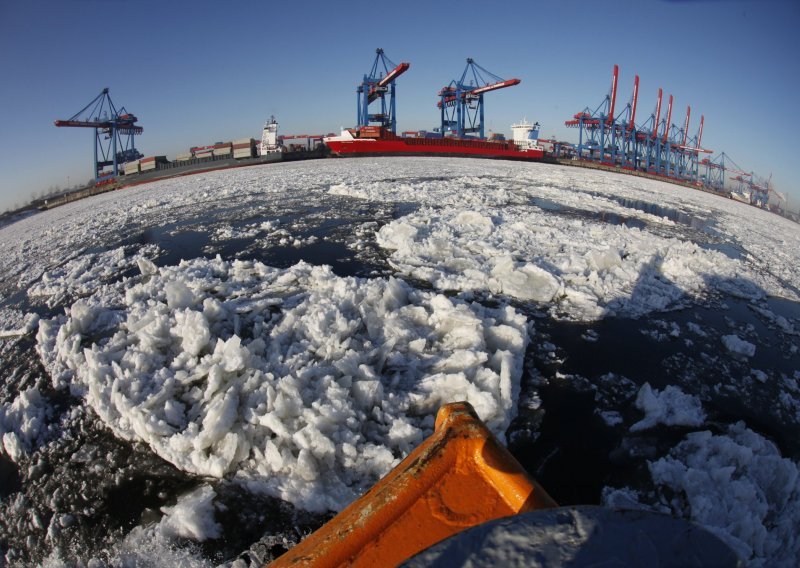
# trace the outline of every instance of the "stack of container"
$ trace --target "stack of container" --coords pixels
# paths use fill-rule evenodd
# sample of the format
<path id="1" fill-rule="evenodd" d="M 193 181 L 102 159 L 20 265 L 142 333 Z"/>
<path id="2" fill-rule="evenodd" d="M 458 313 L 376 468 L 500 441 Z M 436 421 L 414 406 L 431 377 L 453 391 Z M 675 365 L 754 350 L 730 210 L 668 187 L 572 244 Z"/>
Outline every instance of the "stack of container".
<path id="1" fill-rule="evenodd" d="M 134 174 L 139 172 L 140 160 L 136 160 L 134 161 L 125 163 L 123 166 L 124 175 L 129 175 Z"/>
<path id="2" fill-rule="evenodd" d="M 256 143 L 255 139 L 249 138 L 233 141 L 233 156 L 235 159 L 250 158 L 255 155 L 255 151 Z"/>
<path id="3" fill-rule="evenodd" d="M 229 157 L 232 152 L 232 146 L 230 141 L 225 143 L 219 143 L 214 145 L 213 150 L 213 157 Z"/>
<path id="4" fill-rule="evenodd" d="M 193 159 L 194 155 L 191 151 L 186 153 L 178 154 L 175 160 L 177 162 L 189 161 L 189 160 Z"/>
<path id="5" fill-rule="evenodd" d="M 165 156 L 152 156 L 150 157 L 142 158 L 139 162 L 139 171 L 143 172 L 148 171 L 155 170 L 158 163 L 166 163 L 167 161 Z"/>
<path id="6" fill-rule="evenodd" d="M 207 146 L 203 147 L 196 147 L 191 149 L 194 155 L 194 157 L 200 159 L 205 158 L 209 158 L 213 156 L 213 146 Z"/>

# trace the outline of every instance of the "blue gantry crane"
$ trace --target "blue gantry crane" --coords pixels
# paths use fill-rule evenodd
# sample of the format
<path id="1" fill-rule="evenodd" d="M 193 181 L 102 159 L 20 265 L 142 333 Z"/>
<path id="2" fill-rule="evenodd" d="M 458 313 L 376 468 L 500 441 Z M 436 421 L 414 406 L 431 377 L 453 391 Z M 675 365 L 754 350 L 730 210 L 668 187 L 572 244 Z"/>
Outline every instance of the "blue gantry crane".
<path id="1" fill-rule="evenodd" d="M 98 96 L 77 113 L 68 119 L 55 121 L 55 127 L 94 128 L 94 154 L 93 177 L 98 183 L 118 176 L 119 165 L 143 157 L 135 147 L 134 136 L 139 135 L 143 132 L 143 128 L 136 125 L 138 119 L 123 107 L 117 109 L 111 99 L 108 88 L 104 88 Z M 106 170 L 110 165 L 112 170 Z"/>
<path id="2" fill-rule="evenodd" d="M 460 79 L 452 81 L 438 92 L 440 99 L 437 104 L 441 114 L 441 132 L 443 136 L 454 136 L 460 138 L 467 136 L 475 136 L 484 139 L 484 93 L 520 84 L 520 80 L 515 78 L 506 80 L 486 70 L 476 63 L 472 58 L 468 58 L 466 67 Z"/>
<path id="3" fill-rule="evenodd" d="M 721 152 L 718 156 L 711 158 L 704 158 L 700 163 L 705 169 L 704 178 L 704 182 L 707 187 L 720 192 L 726 191 L 726 174 L 732 174 L 735 176 L 750 176 L 751 174 L 742 170 L 725 152 Z"/>
<path id="4" fill-rule="evenodd" d="M 378 48 L 370 73 L 364 75 L 362 83 L 357 87 L 357 127 L 376 125 L 389 129 L 392 133 L 396 133 L 396 79 L 411 67 L 409 62 L 402 62 L 397 66 L 385 56 L 383 49 Z M 370 112 L 370 105 L 378 102 L 381 109 L 377 112 Z"/>

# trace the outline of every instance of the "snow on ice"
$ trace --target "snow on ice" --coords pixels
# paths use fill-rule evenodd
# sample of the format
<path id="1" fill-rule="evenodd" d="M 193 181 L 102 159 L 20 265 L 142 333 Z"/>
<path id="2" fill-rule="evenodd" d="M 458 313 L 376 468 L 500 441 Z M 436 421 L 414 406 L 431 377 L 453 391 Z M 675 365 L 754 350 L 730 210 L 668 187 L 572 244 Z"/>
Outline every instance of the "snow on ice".
<path id="1" fill-rule="evenodd" d="M 590 320 L 613 314 L 635 316 L 672 307 L 686 296 L 700 296 L 712 281 L 735 282 L 739 263 L 716 251 L 703 249 L 694 243 L 626 227 L 576 220 L 558 224 L 552 222 L 552 214 L 529 207 L 508 206 L 501 209 L 486 209 L 481 213 L 453 208 L 435 209 L 425 208 L 382 227 L 378 233 L 377 243 L 391 252 L 390 263 L 402 273 L 427 282 L 442 290 L 483 290 L 516 298 L 554 304 L 554 308 L 572 318 Z M 756 298 L 761 294 L 751 285 L 742 282 L 737 285 L 741 295 Z"/>
<path id="2" fill-rule="evenodd" d="M 329 193 L 373 200 L 410 201 L 424 207 L 379 229 L 378 243 L 391 252 L 390 262 L 398 271 L 446 290 L 481 290 L 527 300 L 555 303 L 553 312 L 571 319 L 593 320 L 608 315 L 640 316 L 680 305 L 681 298 L 702 298 L 707 291 L 720 291 L 748 299 L 762 298 L 765 293 L 795 299 L 800 270 L 795 259 L 776 265 L 769 261 L 769 242 L 786 254 L 788 242 L 800 246 L 797 228 L 789 221 L 699 192 L 667 187 L 659 182 L 535 165 L 488 164 L 472 171 L 472 176 L 457 175 L 416 183 L 403 183 L 402 170 L 394 181 L 359 180 L 332 185 Z M 640 210 L 650 201 L 693 218 L 704 218 L 710 209 L 714 211 L 713 230 L 749 253 L 741 260 L 680 236 L 682 230 L 676 222 Z M 602 216 L 612 213 L 645 223 L 645 228 L 605 222 Z M 580 215 L 558 215 L 535 204 L 544 199 Z M 775 234 L 764 234 L 756 228 L 765 221 L 774 226 Z"/>
<path id="3" fill-rule="evenodd" d="M 158 256 L 159 248 L 151 244 L 142 247 L 135 251 L 130 251 L 131 247 L 120 247 L 100 253 L 86 253 L 71 259 L 60 266 L 44 273 L 39 281 L 26 290 L 29 297 L 46 297 L 48 305 L 54 306 L 68 298 L 91 294 L 104 282 L 115 279 L 128 270 L 137 266 L 140 261 Z"/>
<path id="4" fill-rule="evenodd" d="M 146 274 L 139 282 L 99 289 L 96 295 L 76 301 L 65 316 L 42 322 L 38 335 L 39 351 L 57 387 L 70 385 L 120 438 L 145 442 L 159 455 L 187 472 L 215 477 L 234 473 L 252 489 L 265 491 L 311 510 L 340 509 L 379 479 L 432 430 L 434 413 L 442 403 L 467 399 L 495 433 L 502 436 L 514 413 L 527 338 L 526 318 L 510 308 L 491 309 L 416 290 L 399 280 L 339 278 L 327 267 L 314 267 L 301 263 L 283 271 L 255 262 L 198 259 L 158 269 L 143 263 Z"/>
<path id="5" fill-rule="evenodd" d="M 128 189 L 123 200 L 112 194 L 97 196 L 88 212 L 82 202 L 65 205 L 0 229 L 9 254 L 0 257 L 0 271 L 24 288 L 81 250 L 102 244 L 109 234 L 134 234 L 147 228 L 199 217 L 218 206 L 235 202 L 245 211 L 263 210 L 265 201 L 317 201 L 340 196 L 383 202 L 409 202 L 422 207 L 381 228 L 377 238 L 391 253 L 391 262 L 399 272 L 432 282 L 441 289 L 482 290 L 526 300 L 554 303 L 557 314 L 574 319 L 597 319 L 605 314 L 640 315 L 673 307 L 684 297 L 701 297 L 705 291 L 719 290 L 745 298 L 757 298 L 767 294 L 797 300 L 800 265 L 790 251 L 800 250 L 800 238 L 794 224 L 780 217 L 700 192 L 654 181 L 557 166 L 462 160 L 456 166 L 451 159 L 381 160 L 308 162 L 271 167 L 269 177 L 258 167 L 156 182 Z M 275 221 L 261 221 L 235 230 L 230 222 L 214 229 L 213 238 L 241 238 L 264 233 L 277 235 Z M 673 210 L 679 218 L 702 219 L 714 229 L 707 233 L 647 211 L 653 204 Z M 742 252 L 741 257 L 730 257 L 711 246 L 723 240 Z M 638 222 L 636 227 L 603 221 L 610 214 Z M 557 205 L 555 212 L 542 205 L 543 200 Z M 760 230 L 765 222 L 771 225 L 768 234 Z M 286 245 L 298 240 L 286 235 Z M 393 178 L 384 177 L 388 167 Z M 558 207 L 572 214 L 559 214 Z"/>

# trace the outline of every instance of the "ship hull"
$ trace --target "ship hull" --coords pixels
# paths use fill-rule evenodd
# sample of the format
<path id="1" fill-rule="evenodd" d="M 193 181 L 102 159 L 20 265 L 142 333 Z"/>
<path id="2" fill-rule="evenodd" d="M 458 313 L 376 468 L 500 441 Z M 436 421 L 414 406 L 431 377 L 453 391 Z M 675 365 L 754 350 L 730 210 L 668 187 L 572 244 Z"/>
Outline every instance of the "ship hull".
<path id="1" fill-rule="evenodd" d="M 432 138 L 398 138 L 388 140 L 382 139 L 325 140 L 325 142 L 334 156 L 341 157 L 375 156 L 425 156 L 466 157 L 534 161 L 543 159 L 543 149 L 520 150 L 513 143 L 505 142 Z"/>

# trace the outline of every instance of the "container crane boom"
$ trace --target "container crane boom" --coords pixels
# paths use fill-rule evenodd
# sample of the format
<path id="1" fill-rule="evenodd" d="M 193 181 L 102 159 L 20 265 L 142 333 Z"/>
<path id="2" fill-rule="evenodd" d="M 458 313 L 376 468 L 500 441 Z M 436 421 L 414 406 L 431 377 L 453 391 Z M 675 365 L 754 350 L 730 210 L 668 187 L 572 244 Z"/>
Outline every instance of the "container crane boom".
<path id="1" fill-rule="evenodd" d="M 683 134 L 684 134 L 683 139 L 682 146 L 686 146 L 687 141 L 688 137 L 688 131 L 690 118 L 691 108 L 690 106 L 687 106 L 687 111 L 684 125 Z"/>
<path id="2" fill-rule="evenodd" d="M 410 68 L 410 63 L 406 62 L 402 62 L 393 69 L 383 78 L 378 82 L 378 86 L 381 87 L 388 85 L 391 81 L 397 78 Z"/>
<path id="3" fill-rule="evenodd" d="M 387 86 L 410 68 L 410 63 L 406 62 L 402 62 L 393 69 L 385 76 L 379 80 L 375 87 L 372 87 L 368 95 L 368 103 L 372 103 Z"/>
<path id="4" fill-rule="evenodd" d="M 674 96 L 670 95 L 668 103 L 667 115 L 666 118 L 664 131 L 663 136 L 663 142 L 666 143 L 669 135 L 673 102 L 673 97 Z"/>
<path id="5" fill-rule="evenodd" d="M 634 129 L 638 97 L 639 80 L 639 76 L 637 74 L 635 77 L 633 94 L 632 99 L 631 119 L 627 129 L 629 132 Z"/>
<path id="6" fill-rule="evenodd" d="M 489 92 L 516 85 L 521 83 L 521 80 L 515 78 L 507 80 L 496 82 L 485 86 L 474 89 L 470 91 L 465 91 L 461 93 L 461 98 L 462 100 Z M 453 96 L 445 97 L 443 100 L 445 104 L 450 104 L 458 98 L 454 94 Z M 448 86 L 440 91 L 440 95 L 447 92 Z M 437 107 L 442 108 L 442 101 L 438 101 Z"/>
<path id="7" fill-rule="evenodd" d="M 608 116 L 606 120 L 607 124 L 611 125 L 614 121 L 614 113 L 616 100 L 618 77 L 619 69 L 617 64 L 615 64 L 613 70 L 611 91 L 610 98 L 610 107 Z"/>
<path id="8" fill-rule="evenodd" d="M 65 120 L 56 120 L 53 124 L 57 127 L 81 127 L 92 128 L 107 129 L 112 127 L 112 121 L 87 121 Z M 143 134 L 143 127 L 132 124 L 137 120 L 136 117 L 132 117 L 132 120 L 116 120 L 116 129 L 122 134 Z"/>
<path id="9" fill-rule="evenodd" d="M 515 78 L 506 80 L 494 74 L 479 66 L 472 58 L 467 58 L 467 66 L 459 81 L 454 81 L 449 85 L 440 90 L 439 95 L 442 99 L 437 104 L 437 108 L 442 108 L 443 104 L 449 106 L 460 97 L 462 101 L 475 98 L 486 93 L 520 84 L 522 80 Z M 472 71 L 472 76 L 476 82 L 482 82 L 485 84 L 475 87 L 471 86 L 465 86 L 465 81 L 470 71 Z M 479 71 L 481 71 L 494 80 L 492 83 L 485 81 Z M 447 97 L 447 93 L 454 93 Z"/>
<path id="10" fill-rule="evenodd" d="M 468 94 L 476 95 L 508 87 L 514 86 L 521 83 L 521 80 L 516 78 L 511 79 L 494 83 L 475 89 Z"/>
<path id="11" fill-rule="evenodd" d="M 662 98 L 663 92 L 661 88 L 659 88 L 656 108 L 655 119 L 653 126 L 653 129 L 651 133 L 652 138 L 657 138 L 658 134 L 658 127 L 660 119 L 662 102 Z"/>
<path id="12" fill-rule="evenodd" d="M 701 115 L 701 118 L 699 130 L 697 143 L 698 147 L 702 147 L 701 140 L 702 142 L 702 138 L 704 123 L 704 115 Z"/>

